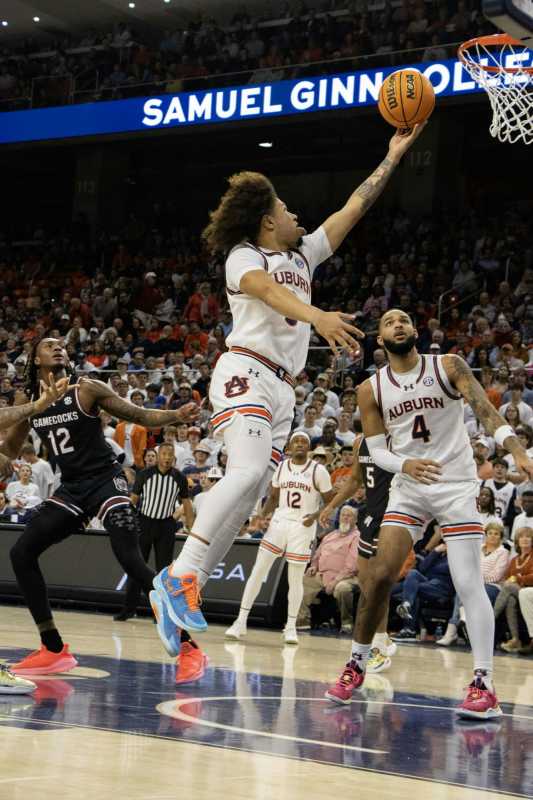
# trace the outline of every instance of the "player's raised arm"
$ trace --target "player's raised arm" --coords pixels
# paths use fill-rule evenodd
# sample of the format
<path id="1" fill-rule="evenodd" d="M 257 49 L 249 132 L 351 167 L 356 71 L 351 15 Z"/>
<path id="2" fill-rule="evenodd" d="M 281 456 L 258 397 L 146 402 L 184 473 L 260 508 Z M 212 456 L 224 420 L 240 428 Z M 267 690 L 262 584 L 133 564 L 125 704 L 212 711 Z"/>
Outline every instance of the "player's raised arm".
<path id="1" fill-rule="evenodd" d="M 389 472 L 396 473 L 403 472 L 418 482 L 430 485 L 438 481 L 442 469 L 438 463 L 429 459 L 407 459 L 397 455 L 388 448 L 386 437 L 386 428 L 379 408 L 376 402 L 370 380 L 366 380 L 360 387 L 358 393 L 358 399 L 363 429 L 370 455 L 377 466 Z"/>
<path id="2" fill-rule="evenodd" d="M 78 387 L 78 384 L 69 384 L 69 377 L 60 378 L 56 383 L 53 376 L 50 372 L 49 379 L 49 383 L 40 382 L 41 392 L 39 398 L 30 402 L 18 403 L 10 407 L 4 408 L 0 410 L 0 430 L 6 430 L 23 422 L 36 414 L 43 412 L 54 403 L 59 400 L 69 391 Z"/>
<path id="3" fill-rule="evenodd" d="M 391 139 L 387 156 L 370 176 L 356 189 L 342 208 L 327 219 L 323 224 L 327 236 L 332 250 L 336 250 L 351 230 L 371 207 L 381 194 L 404 154 L 418 137 L 426 124 L 415 125 L 410 135 L 402 135 L 397 131 Z"/>
<path id="4" fill-rule="evenodd" d="M 348 348 L 360 348 L 354 336 L 364 337 L 364 333 L 351 324 L 354 316 L 340 312 L 325 312 L 311 305 L 304 303 L 291 291 L 285 287 L 280 285 L 267 273 L 263 270 L 252 270 L 244 274 L 240 281 L 239 288 L 245 294 L 259 299 L 283 316 L 289 319 L 294 319 L 312 324 L 316 330 L 328 343 L 335 354 L 337 353 L 337 345 Z"/>
<path id="5" fill-rule="evenodd" d="M 459 356 L 450 354 L 443 357 L 443 364 L 447 375 L 451 383 L 469 404 L 476 418 L 483 426 L 488 435 L 494 437 L 497 444 L 503 447 L 513 456 L 516 466 L 531 478 L 533 477 L 533 461 L 528 456 L 512 428 L 493 406 L 489 400 L 482 386 L 476 379 L 467 363 Z"/>
<path id="6" fill-rule="evenodd" d="M 96 405 L 118 419 L 128 422 L 133 422 L 148 428 L 160 428 L 180 422 L 192 422 L 198 417 L 199 409 L 195 403 L 190 403 L 174 411 L 147 409 L 137 406 L 121 398 L 106 384 L 98 380 L 84 379 L 80 386 L 79 399 L 83 406 L 88 412 Z"/>

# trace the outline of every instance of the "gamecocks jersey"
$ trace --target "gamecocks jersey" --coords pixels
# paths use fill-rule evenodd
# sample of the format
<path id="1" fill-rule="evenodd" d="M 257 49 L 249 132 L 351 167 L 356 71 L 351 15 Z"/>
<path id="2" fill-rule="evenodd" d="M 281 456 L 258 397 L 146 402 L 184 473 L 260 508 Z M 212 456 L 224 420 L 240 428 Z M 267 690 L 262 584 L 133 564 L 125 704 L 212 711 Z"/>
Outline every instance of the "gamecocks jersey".
<path id="1" fill-rule="evenodd" d="M 287 252 L 272 252 L 244 242 L 231 250 L 226 261 L 225 269 L 228 300 L 233 319 L 233 328 L 226 340 L 227 346 L 245 348 L 265 356 L 293 376 L 299 373 L 304 367 L 307 359 L 310 335 L 310 324 L 285 318 L 259 299 L 240 292 L 240 281 L 248 271 L 263 270 L 269 273 L 277 283 L 286 287 L 307 305 L 311 303 L 311 281 L 315 268 L 332 254 L 324 227 L 319 227 L 313 234 L 304 236 L 300 249 Z"/>
<path id="2" fill-rule="evenodd" d="M 462 398 L 449 382 L 440 356 L 420 355 L 415 369 L 408 373 L 394 373 L 389 365 L 378 370 L 370 379 L 375 399 L 381 413 L 385 426 L 391 437 L 391 448 L 394 453 L 405 458 L 434 460 L 442 465 L 441 481 L 449 482 L 453 481 L 476 480 L 477 474 L 472 449 L 464 422 L 464 406 Z M 407 475 L 402 475 L 402 479 L 414 480 Z"/>
<path id="3" fill-rule="evenodd" d="M 388 500 L 390 485 L 393 477 L 393 473 L 388 472 L 373 463 L 373 459 L 371 458 L 365 438 L 363 438 L 359 447 L 358 458 L 366 491 L 365 509 L 365 513 L 369 515 L 374 519 L 381 520 L 385 512 Z"/>
<path id="4" fill-rule="evenodd" d="M 75 481 L 94 474 L 107 472 L 118 466 L 113 452 L 105 440 L 99 416 L 87 413 L 81 408 L 77 389 L 69 392 L 45 411 L 31 418 L 30 425 L 46 446 L 53 467 L 59 466 L 63 482 Z"/>
<path id="5" fill-rule="evenodd" d="M 311 460 L 304 465 L 295 465 L 289 458 L 281 463 L 274 474 L 272 481 L 272 486 L 280 490 L 279 504 L 274 516 L 301 522 L 306 515 L 315 513 L 319 507 L 322 493 L 330 491 L 332 487 L 330 476 L 325 466 Z"/>

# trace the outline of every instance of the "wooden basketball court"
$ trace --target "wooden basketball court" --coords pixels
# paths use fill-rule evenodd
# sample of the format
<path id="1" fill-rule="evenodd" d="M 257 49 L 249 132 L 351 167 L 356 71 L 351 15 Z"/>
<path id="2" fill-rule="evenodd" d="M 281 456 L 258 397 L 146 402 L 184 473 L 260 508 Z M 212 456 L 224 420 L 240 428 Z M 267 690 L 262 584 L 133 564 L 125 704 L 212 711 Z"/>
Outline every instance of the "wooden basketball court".
<path id="1" fill-rule="evenodd" d="M 201 641 L 211 661 L 203 679 L 194 684 L 175 686 L 173 662 L 162 650 L 153 624 L 147 618 L 117 624 L 107 615 L 59 611 L 55 619 L 81 665 L 71 673 L 35 680 L 39 687 L 34 696 L 0 696 L 0 726 L 2 730 L 0 800 L 40 800 L 47 796 L 65 800 L 173 800 L 185 797 L 203 800 L 219 797 L 288 800 L 340 797 L 451 800 L 533 796 L 533 672 L 531 660 L 505 655 L 496 659 L 498 693 L 503 703 L 504 717 L 496 722 L 472 723 L 457 721 L 452 708 L 469 677 L 470 653 L 427 645 L 401 645 L 390 670 L 369 678 L 355 703 L 338 708 L 322 697 L 326 686 L 336 677 L 349 649 L 349 639 L 302 634 L 298 647 L 283 646 L 279 632 L 251 630 L 245 644 L 224 641 L 224 627 L 212 625 Z M 12 662 L 38 643 L 27 610 L 4 605 L 0 627 L 0 659 Z"/>

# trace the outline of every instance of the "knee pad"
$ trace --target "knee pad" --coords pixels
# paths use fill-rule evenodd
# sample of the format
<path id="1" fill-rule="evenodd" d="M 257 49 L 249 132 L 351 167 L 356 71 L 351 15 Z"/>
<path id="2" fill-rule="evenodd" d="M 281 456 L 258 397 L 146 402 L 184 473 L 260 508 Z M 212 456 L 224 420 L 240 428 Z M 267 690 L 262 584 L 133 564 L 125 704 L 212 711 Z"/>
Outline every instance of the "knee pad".
<path id="1" fill-rule="evenodd" d="M 104 526 L 109 533 L 116 533 L 124 532 L 130 534 L 140 534 L 140 522 L 137 514 L 132 505 L 128 505 L 112 509 L 106 514 Z"/>

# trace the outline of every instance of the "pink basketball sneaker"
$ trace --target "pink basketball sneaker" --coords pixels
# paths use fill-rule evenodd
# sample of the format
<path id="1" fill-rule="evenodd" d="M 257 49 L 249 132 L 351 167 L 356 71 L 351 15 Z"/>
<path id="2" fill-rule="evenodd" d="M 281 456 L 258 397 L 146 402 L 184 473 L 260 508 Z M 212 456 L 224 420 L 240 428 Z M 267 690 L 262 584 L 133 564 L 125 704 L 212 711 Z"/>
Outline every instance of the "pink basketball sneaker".
<path id="1" fill-rule="evenodd" d="M 456 710 L 457 715 L 466 718 L 471 718 L 483 720 L 500 717 L 502 713 L 496 694 L 488 689 L 484 681 L 485 673 L 481 670 L 477 670 L 474 674 L 474 679 L 467 689 L 466 697 Z"/>
<path id="2" fill-rule="evenodd" d="M 345 668 L 335 685 L 326 691 L 325 697 L 336 703 L 347 704 L 351 702 L 353 692 L 361 686 L 364 682 L 365 674 L 359 667 L 355 661 L 353 660 L 347 663 Z"/>

